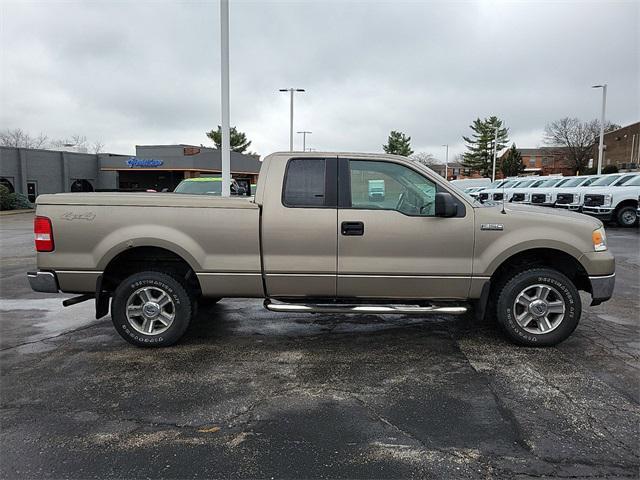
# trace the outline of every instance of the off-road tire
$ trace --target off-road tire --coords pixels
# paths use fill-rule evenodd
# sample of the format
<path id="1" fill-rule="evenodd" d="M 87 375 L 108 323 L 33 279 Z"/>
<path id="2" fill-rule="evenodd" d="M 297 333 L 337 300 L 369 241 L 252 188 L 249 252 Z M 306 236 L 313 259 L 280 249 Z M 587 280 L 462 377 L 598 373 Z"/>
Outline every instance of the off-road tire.
<path id="1" fill-rule="evenodd" d="M 568 338 L 578 325 L 581 314 L 581 300 L 577 288 L 566 276 L 555 270 L 544 268 L 535 268 L 514 275 L 504 283 L 503 287 L 497 292 L 496 315 L 499 323 L 510 340 L 519 345 L 533 347 L 543 347 L 556 345 Z M 514 304 L 518 295 L 528 287 L 534 285 L 543 285 L 552 287 L 559 295 L 564 302 L 564 316 L 557 327 L 547 333 L 534 334 L 527 331 L 515 320 Z"/>
<path id="2" fill-rule="evenodd" d="M 125 340 L 134 345 L 142 347 L 165 347 L 175 344 L 183 335 L 189 326 L 193 315 L 194 301 L 194 295 L 188 291 L 181 281 L 168 274 L 154 271 L 143 271 L 129 276 L 119 284 L 114 293 L 111 308 L 111 316 L 115 329 Z M 157 288 L 167 293 L 171 300 L 174 311 L 174 317 L 168 328 L 161 333 L 149 335 L 138 331 L 127 317 L 127 302 L 135 292 L 145 287 Z"/>

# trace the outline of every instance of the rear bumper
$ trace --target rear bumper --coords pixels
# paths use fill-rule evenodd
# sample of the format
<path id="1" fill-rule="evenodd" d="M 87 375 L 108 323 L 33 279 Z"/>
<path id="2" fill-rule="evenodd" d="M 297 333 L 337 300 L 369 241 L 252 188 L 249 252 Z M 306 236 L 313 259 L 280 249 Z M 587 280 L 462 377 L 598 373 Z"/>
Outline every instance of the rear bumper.
<path id="1" fill-rule="evenodd" d="M 27 275 L 31 288 L 36 292 L 53 293 L 58 293 L 59 290 L 58 281 L 55 273 L 44 271 L 38 271 L 36 272 L 28 272 Z"/>
<path id="2" fill-rule="evenodd" d="M 597 305 L 610 299 L 613 294 L 615 283 L 615 273 L 603 276 L 590 276 L 589 279 L 591 284 L 592 294 L 592 301 L 591 305 Z"/>

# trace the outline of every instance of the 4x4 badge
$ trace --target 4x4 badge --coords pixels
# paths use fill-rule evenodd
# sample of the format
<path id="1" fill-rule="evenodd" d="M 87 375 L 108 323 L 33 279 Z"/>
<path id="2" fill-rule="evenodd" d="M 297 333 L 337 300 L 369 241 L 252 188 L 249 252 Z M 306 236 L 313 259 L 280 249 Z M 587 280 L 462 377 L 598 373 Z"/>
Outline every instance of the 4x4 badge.
<path id="1" fill-rule="evenodd" d="M 493 230 L 500 231 L 504 230 L 504 225 L 502 224 L 481 224 L 481 230 Z"/>

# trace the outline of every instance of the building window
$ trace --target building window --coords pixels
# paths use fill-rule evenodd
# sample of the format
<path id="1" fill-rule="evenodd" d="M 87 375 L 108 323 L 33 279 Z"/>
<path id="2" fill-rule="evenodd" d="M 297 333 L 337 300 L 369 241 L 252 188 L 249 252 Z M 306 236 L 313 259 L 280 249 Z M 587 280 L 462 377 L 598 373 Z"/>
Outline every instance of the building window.
<path id="1" fill-rule="evenodd" d="M 15 192 L 14 187 L 11 181 L 8 179 L 4 177 L 0 177 L 0 185 L 2 185 L 6 187 L 9 191 L 9 193 L 13 193 Z"/>
<path id="2" fill-rule="evenodd" d="M 536 158 L 535 156 L 531 156 L 529 159 L 529 166 L 534 167 L 536 166 Z"/>
<path id="3" fill-rule="evenodd" d="M 92 185 L 88 180 L 84 179 L 77 179 L 71 184 L 70 191 L 73 192 L 93 192 L 94 190 L 93 186 Z"/>

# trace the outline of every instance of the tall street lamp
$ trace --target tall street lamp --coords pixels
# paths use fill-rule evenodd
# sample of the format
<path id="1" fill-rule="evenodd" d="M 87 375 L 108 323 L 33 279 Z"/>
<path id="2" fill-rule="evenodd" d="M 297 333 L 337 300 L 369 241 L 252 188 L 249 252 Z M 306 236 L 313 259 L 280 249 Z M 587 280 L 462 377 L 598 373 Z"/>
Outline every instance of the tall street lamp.
<path id="1" fill-rule="evenodd" d="M 222 186 L 221 197 L 230 197 L 230 185 L 231 181 L 230 174 L 230 110 L 229 87 L 229 4 L 228 0 L 221 0 L 220 5 L 221 41 L 221 111 L 222 115 L 221 136 L 221 158 Z"/>
<path id="2" fill-rule="evenodd" d="M 446 147 L 445 167 L 445 180 L 449 179 L 448 178 L 448 154 L 449 146 L 450 145 L 446 144 L 441 145 Z"/>
<path id="3" fill-rule="evenodd" d="M 281 92 L 290 92 L 290 151 L 293 151 L 293 128 L 294 96 L 294 92 L 305 92 L 305 89 L 295 88 L 284 88 L 278 90 Z"/>
<path id="4" fill-rule="evenodd" d="M 592 86 L 592 88 L 602 88 L 602 108 L 600 126 L 600 137 L 599 142 L 598 157 L 597 174 L 600 175 L 601 173 L 604 157 L 603 159 L 604 149 L 604 134 L 605 118 L 606 102 L 607 84 L 606 84 Z"/>
<path id="5" fill-rule="evenodd" d="M 312 134 L 312 132 L 310 131 L 299 131 L 296 133 L 304 135 L 303 136 L 303 147 L 302 151 L 305 152 L 306 150 L 306 135 L 308 134 Z"/>
<path id="6" fill-rule="evenodd" d="M 493 154 L 492 175 L 492 183 L 495 182 L 496 161 L 497 159 L 497 149 L 498 131 L 499 127 L 497 125 L 495 129 L 494 150 Z"/>

